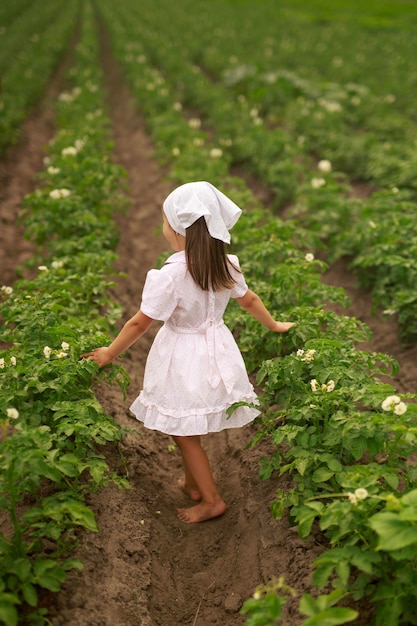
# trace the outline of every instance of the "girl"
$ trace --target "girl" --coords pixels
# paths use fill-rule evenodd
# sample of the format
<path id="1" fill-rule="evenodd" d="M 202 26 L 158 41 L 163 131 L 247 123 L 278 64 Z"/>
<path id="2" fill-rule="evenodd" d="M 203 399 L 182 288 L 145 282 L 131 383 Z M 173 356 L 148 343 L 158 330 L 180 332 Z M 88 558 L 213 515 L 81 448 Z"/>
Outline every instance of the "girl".
<path id="1" fill-rule="evenodd" d="M 235 298 L 242 307 L 272 332 L 287 332 L 293 323 L 275 321 L 256 294 L 247 287 L 236 256 L 226 254 L 225 244 L 230 242 L 229 232 L 242 213 L 241 209 L 225 195 L 208 182 L 191 182 L 178 187 L 168 196 L 163 205 L 163 234 L 175 252 L 160 270 L 150 269 L 145 282 L 140 309 L 124 326 L 110 346 L 95 349 L 85 355 L 103 367 L 111 362 L 144 334 L 154 320 L 164 321 L 148 354 L 142 392 L 129 408 L 146 427 L 171 435 L 181 451 L 185 476 L 180 486 L 196 504 L 189 508 L 176 510 L 179 518 L 186 523 L 199 522 L 222 515 L 227 507 L 215 485 L 208 459 L 200 439 L 200 435 L 249 424 L 259 413 L 258 409 L 241 405 L 228 418 L 225 411 L 235 402 L 257 403 L 257 397 L 249 380 L 242 357 L 233 336 L 221 319 L 230 298 Z"/>

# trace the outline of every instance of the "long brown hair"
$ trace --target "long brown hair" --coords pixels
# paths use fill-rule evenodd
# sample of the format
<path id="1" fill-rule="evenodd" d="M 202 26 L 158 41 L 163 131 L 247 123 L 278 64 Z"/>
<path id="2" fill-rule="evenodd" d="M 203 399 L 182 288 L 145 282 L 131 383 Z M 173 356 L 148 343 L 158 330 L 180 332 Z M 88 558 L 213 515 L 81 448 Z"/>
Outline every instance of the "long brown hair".
<path id="1" fill-rule="evenodd" d="M 187 265 L 189 271 L 192 277 L 203 290 L 208 291 L 208 290 L 219 291 L 232 288 L 236 282 L 230 272 L 230 266 L 234 267 L 227 257 L 225 244 L 223 241 L 213 238 L 209 233 L 204 217 L 200 217 L 199 219 L 186 229 L 185 250 Z"/>

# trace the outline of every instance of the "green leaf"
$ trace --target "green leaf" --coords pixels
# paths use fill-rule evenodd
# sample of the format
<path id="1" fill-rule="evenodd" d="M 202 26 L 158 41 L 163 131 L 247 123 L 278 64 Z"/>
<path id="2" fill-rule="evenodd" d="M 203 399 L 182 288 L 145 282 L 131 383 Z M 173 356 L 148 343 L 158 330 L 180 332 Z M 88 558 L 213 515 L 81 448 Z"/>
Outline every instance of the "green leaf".
<path id="1" fill-rule="evenodd" d="M 19 579 L 23 582 L 27 580 L 30 574 L 32 567 L 30 560 L 26 558 L 20 558 L 15 560 L 9 571 L 17 575 Z"/>
<path id="2" fill-rule="evenodd" d="M 332 607 L 313 616 L 303 622 L 301 626 L 336 626 L 351 622 L 357 618 L 359 614 L 357 611 L 351 609 L 345 608 Z"/>
<path id="3" fill-rule="evenodd" d="M 304 594 L 300 602 L 299 607 L 301 612 L 309 616 L 313 616 L 318 613 L 318 609 L 315 601 L 313 597 L 309 594 Z"/>
<path id="4" fill-rule="evenodd" d="M 321 590 L 327 583 L 334 569 L 334 565 L 331 563 L 320 567 L 314 572 L 313 577 L 313 583 Z"/>
<path id="5" fill-rule="evenodd" d="M 38 600 L 38 596 L 35 587 L 30 583 L 26 583 L 26 584 L 22 586 L 22 594 L 24 599 L 26 603 L 33 607 L 37 606 Z"/>
<path id="6" fill-rule="evenodd" d="M 324 467 L 321 467 L 314 471 L 312 477 L 313 481 L 317 483 L 325 482 L 329 480 L 333 475 L 334 477 L 334 471 L 332 471 Z"/>
<path id="7" fill-rule="evenodd" d="M 61 581 L 56 577 L 52 574 L 45 573 L 37 578 L 37 584 L 43 588 L 47 589 L 53 592 L 58 592 L 61 587 Z"/>
<path id="8" fill-rule="evenodd" d="M 394 551 L 411 545 L 417 543 L 417 526 L 413 525 L 409 522 L 401 519 L 398 514 L 391 512 L 382 512 L 376 514 L 370 518 L 369 523 L 372 529 L 378 534 L 379 540 L 376 550 Z"/>
<path id="9" fill-rule="evenodd" d="M 9 603 L 5 600 L 1 599 L 0 602 L 0 621 L 4 623 L 5 625 L 10 626 L 16 626 L 18 622 L 18 614 L 13 604 Z M 3 598 L 3 593 L 2 596 Z"/>

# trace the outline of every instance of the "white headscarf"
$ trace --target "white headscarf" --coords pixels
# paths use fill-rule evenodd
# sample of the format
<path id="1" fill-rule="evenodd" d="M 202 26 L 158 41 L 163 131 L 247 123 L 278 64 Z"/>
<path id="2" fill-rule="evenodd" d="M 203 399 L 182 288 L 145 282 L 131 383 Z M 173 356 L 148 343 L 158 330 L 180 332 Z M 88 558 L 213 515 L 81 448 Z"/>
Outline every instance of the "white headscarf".
<path id="1" fill-rule="evenodd" d="M 200 217 L 204 216 L 210 236 L 230 244 L 230 230 L 240 217 L 242 210 L 231 200 L 213 185 L 205 181 L 200 181 L 183 184 L 170 193 L 163 204 L 163 210 L 170 225 L 177 234 L 185 236 L 187 227 L 191 226 Z"/>

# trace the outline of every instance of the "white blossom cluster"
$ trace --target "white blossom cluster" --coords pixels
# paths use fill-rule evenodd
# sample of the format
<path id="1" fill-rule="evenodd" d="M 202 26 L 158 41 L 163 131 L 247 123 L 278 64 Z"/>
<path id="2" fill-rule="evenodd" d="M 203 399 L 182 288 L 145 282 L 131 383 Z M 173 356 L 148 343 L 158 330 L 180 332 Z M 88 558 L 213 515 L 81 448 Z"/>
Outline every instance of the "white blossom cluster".
<path id="1" fill-rule="evenodd" d="M 201 126 L 201 120 L 198 118 L 191 118 L 188 120 L 188 124 L 191 129 L 195 129 L 196 130 L 200 128 Z"/>
<path id="2" fill-rule="evenodd" d="M 9 407 L 6 412 L 9 419 L 16 419 L 19 417 L 19 413 L 17 409 L 12 407 Z"/>
<path id="3" fill-rule="evenodd" d="M 63 267 L 64 265 L 64 261 L 62 260 L 54 260 L 53 262 L 52 260 L 51 267 L 54 269 L 59 269 Z M 40 272 L 48 272 L 49 270 L 48 266 L 44 265 L 41 265 L 37 267 Z"/>
<path id="4" fill-rule="evenodd" d="M 13 292 L 13 288 L 10 286 L 3 285 L 0 289 L 1 293 L 2 293 L 5 295 L 11 295 Z"/>
<path id="5" fill-rule="evenodd" d="M 50 192 L 49 195 L 52 199 L 62 199 L 70 196 L 71 195 L 71 191 L 67 189 L 63 188 L 59 189 L 55 189 Z"/>
<path id="6" fill-rule="evenodd" d="M 322 187 L 326 184 L 326 182 L 324 178 L 314 177 L 311 181 L 311 187 L 314 189 L 318 189 Z"/>
<path id="7" fill-rule="evenodd" d="M 63 102 L 71 103 L 75 98 L 79 96 L 81 92 L 81 88 L 80 87 L 76 87 L 70 92 L 62 92 L 59 97 L 59 100 Z"/>
<path id="8" fill-rule="evenodd" d="M 5 369 L 5 368 L 7 365 L 12 366 L 16 366 L 17 362 L 16 358 L 15 356 L 11 356 L 7 363 L 5 358 L 0 358 L 0 369 Z"/>
<path id="9" fill-rule="evenodd" d="M 72 156 L 76 156 L 79 152 L 84 146 L 86 141 L 85 139 L 80 139 L 76 140 L 73 146 L 69 146 L 63 149 L 62 148 L 61 154 L 63 157 Z"/>
<path id="10" fill-rule="evenodd" d="M 310 382 L 311 388 L 313 392 L 316 392 L 320 390 L 324 392 L 329 393 L 333 392 L 335 388 L 335 382 L 332 380 L 328 381 L 328 384 L 324 383 L 320 385 L 316 379 L 312 379 Z"/>
<path id="11" fill-rule="evenodd" d="M 60 359 L 68 356 L 68 351 L 70 347 L 70 346 L 67 342 L 63 341 L 61 344 L 61 350 L 54 350 L 48 346 L 45 346 L 43 350 L 43 354 L 44 354 L 46 360 L 49 360 L 54 353 L 56 357 Z"/>
<path id="12" fill-rule="evenodd" d="M 397 415 L 403 415 L 407 410 L 407 405 L 403 402 L 399 396 L 395 395 L 388 396 L 382 403 L 381 407 L 384 411 L 388 412 L 392 412 Z"/>
<path id="13" fill-rule="evenodd" d="M 313 361 L 314 359 L 314 355 L 316 354 L 316 350 L 314 349 L 310 349 L 306 351 L 302 349 L 298 349 L 296 354 L 300 359 L 302 361 L 309 363 Z"/>
<path id="14" fill-rule="evenodd" d="M 367 489 L 363 488 L 357 488 L 353 493 L 348 491 L 347 496 L 350 502 L 355 505 L 359 502 L 358 501 L 366 499 L 369 495 Z"/>
<path id="15" fill-rule="evenodd" d="M 317 165 L 319 171 L 323 172 L 324 173 L 330 173 L 332 170 L 332 165 L 330 161 L 326 159 L 322 159 L 324 160 L 320 160 Z"/>

